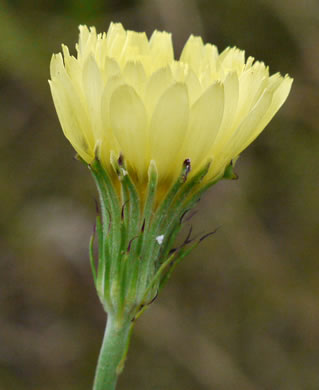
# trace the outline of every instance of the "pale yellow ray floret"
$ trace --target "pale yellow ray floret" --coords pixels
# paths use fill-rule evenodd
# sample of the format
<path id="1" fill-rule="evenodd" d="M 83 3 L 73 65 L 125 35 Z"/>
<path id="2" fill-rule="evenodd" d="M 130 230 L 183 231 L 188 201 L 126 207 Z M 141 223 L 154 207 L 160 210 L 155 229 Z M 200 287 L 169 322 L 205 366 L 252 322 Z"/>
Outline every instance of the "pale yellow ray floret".
<path id="1" fill-rule="evenodd" d="M 80 26 L 79 42 L 76 46 L 77 57 L 70 55 L 68 48 L 63 45 L 62 53 L 53 55 L 51 62 L 51 76 L 50 85 L 56 109 L 64 133 L 82 159 L 89 163 L 93 161 L 97 153 L 105 168 L 110 170 L 110 156 L 123 154 L 137 187 L 145 185 L 150 160 L 155 161 L 160 182 L 170 183 L 178 176 L 183 161 L 188 157 L 191 161 L 193 175 L 211 159 L 210 170 L 204 181 L 214 180 L 222 175 L 225 169 L 262 131 L 285 101 L 290 91 L 292 80 L 289 76 L 282 77 L 279 73 L 269 76 L 269 69 L 261 62 L 255 62 L 251 56 L 245 61 L 245 53 L 237 48 L 228 48 L 219 54 L 216 46 L 204 43 L 200 37 L 190 36 L 179 59 L 175 61 L 171 33 L 155 31 L 148 41 L 146 34 L 125 30 L 121 24 L 112 22 L 107 33 L 97 34 L 94 27 Z"/>

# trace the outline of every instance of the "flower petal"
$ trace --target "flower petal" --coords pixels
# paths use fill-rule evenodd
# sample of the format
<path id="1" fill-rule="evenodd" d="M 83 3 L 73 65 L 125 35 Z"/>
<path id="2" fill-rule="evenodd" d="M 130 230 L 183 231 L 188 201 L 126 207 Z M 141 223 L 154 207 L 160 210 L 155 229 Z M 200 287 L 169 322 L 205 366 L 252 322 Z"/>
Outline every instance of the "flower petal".
<path id="1" fill-rule="evenodd" d="M 120 69 L 119 65 L 116 60 L 107 56 L 106 56 L 104 61 L 104 65 L 103 74 L 106 80 L 120 73 Z"/>
<path id="2" fill-rule="evenodd" d="M 110 104 L 110 118 L 111 126 L 125 160 L 129 162 L 136 171 L 139 176 L 142 177 L 147 173 L 147 166 L 148 148 L 146 132 L 146 124 L 147 122 L 146 111 L 142 101 L 132 86 L 122 85 L 116 89 L 111 97 Z"/>
<path id="3" fill-rule="evenodd" d="M 224 84 L 224 111 L 223 120 L 220 129 L 218 133 L 214 147 L 214 156 L 217 149 L 222 149 L 225 144 L 231 136 L 233 132 L 233 125 L 235 118 L 238 103 L 239 95 L 239 82 L 238 77 L 236 72 L 229 72 L 223 84 Z"/>
<path id="4" fill-rule="evenodd" d="M 163 177 L 176 174 L 180 171 L 180 166 L 177 167 L 175 163 L 179 149 L 183 143 L 186 134 L 189 114 L 189 104 L 186 84 L 176 83 L 165 91 L 155 108 L 151 121 L 150 128 L 150 142 L 152 159 L 155 160 L 159 173 Z"/>
<path id="5" fill-rule="evenodd" d="M 166 32 L 162 32 L 155 30 L 152 35 L 149 42 L 150 50 L 150 54 L 153 59 L 153 63 L 156 68 L 165 66 L 174 60 L 174 54 L 171 34 Z"/>
<path id="6" fill-rule="evenodd" d="M 145 103 L 149 113 L 152 113 L 156 104 L 157 104 L 158 100 L 164 92 L 173 83 L 173 79 L 172 72 L 168 66 L 160 69 L 152 74 L 150 78 L 146 87 L 145 98 Z"/>
<path id="7" fill-rule="evenodd" d="M 111 23 L 107 33 L 106 43 L 107 47 L 107 51 L 109 56 L 115 58 L 119 58 L 121 54 L 126 40 L 126 36 L 127 34 L 121 23 Z"/>
<path id="8" fill-rule="evenodd" d="M 193 166 L 199 166 L 199 163 L 208 156 L 219 130 L 222 121 L 224 110 L 224 86 L 220 83 L 215 83 L 209 88 L 203 94 L 195 103 L 191 108 L 190 113 L 189 130 L 185 147 L 186 150 L 185 157 L 190 158 Z"/>
<path id="9" fill-rule="evenodd" d="M 194 72 L 189 68 L 185 78 L 185 82 L 187 86 L 189 94 L 190 104 L 192 104 L 198 99 L 202 92 L 202 88 L 197 76 L 196 76 L 195 72 Z"/>
<path id="10" fill-rule="evenodd" d="M 199 72 L 200 68 L 202 62 L 204 50 L 204 47 L 203 42 L 201 37 L 191 35 L 187 41 L 183 49 L 179 60 L 190 65 L 195 72 Z"/>
<path id="11" fill-rule="evenodd" d="M 60 123 L 64 134 L 79 155 L 89 164 L 94 158 L 94 150 L 93 141 L 89 134 L 90 128 L 84 128 L 82 123 L 87 123 L 88 121 L 85 115 L 85 110 L 81 110 L 81 105 L 76 95 L 71 91 L 66 91 L 65 84 L 59 79 L 49 81 L 51 91 L 53 99 Z"/>
<path id="12" fill-rule="evenodd" d="M 268 124 L 283 104 L 287 98 L 289 94 L 293 81 L 290 77 L 286 76 L 280 83 L 276 90 L 274 91 L 271 103 L 266 113 L 255 128 L 251 135 L 244 145 L 244 147 L 242 150 L 247 147 L 250 143 L 254 141 L 257 137 Z"/>
<path id="13" fill-rule="evenodd" d="M 252 137 L 267 112 L 271 105 L 272 100 L 273 96 L 272 92 L 266 90 L 261 97 L 253 109 L 241 124 L 225 148 L 224 154 L 224 158 L 229 161 L 240 154 L 247 146 L 249 141 Z M 261 131 L 265 127 L 262 127 Z"/>
<path id="14" fill-rule="evenodd" d="M 103 80 L 99 69 L 92 55 L 90 55 L 86 61 L 83 68 L 83 88 L 86 99 L 88 110 L 90 120 L 92 128 L 94 132 L 96 142 L 100 142 L 102 135 L 102 128 L 100 110 L 100 105 L 103 88 Z"/>
<path id="15" fill-rule="evenodd" d="M 144 95 L 145 86 L 146 82 L 146 75 L 142 63 L 138 61 L 130 61 L 126 63 L 123 73 L 123 78 L 125 79 L 126 83 L 134 87 L 134 88 L 142 98 Z"/>

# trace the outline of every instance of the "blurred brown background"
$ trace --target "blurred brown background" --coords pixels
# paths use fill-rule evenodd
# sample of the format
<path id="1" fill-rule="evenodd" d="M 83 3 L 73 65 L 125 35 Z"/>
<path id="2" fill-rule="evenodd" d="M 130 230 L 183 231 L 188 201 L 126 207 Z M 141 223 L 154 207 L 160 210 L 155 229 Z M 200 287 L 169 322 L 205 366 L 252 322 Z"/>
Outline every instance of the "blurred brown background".
<path id="1" fill-rule="evenodd" d="M 214 42 L 221 50 L 230 45 L 237 45 L 250 55 L 269 64 L 271 72 L 289 73 L 295 80 L 291 94 L 284 106 L 259 139 L 242 155 L 236 167 L 240 181 L 220 183 L 206 194 L 192 223 L 197 234 L 221 226 L 217 233 L 208 239 L 181 265 L 159 298 L 137 323 L 125 371 L 119 382 L 119 389 L 162 390 L 319 390 L 319 162 L 319 3 L 315 0 L 144 0 L 59 0 L 0 0 L 0 191 L 0 390 L 83 390 L 90 389 L 105 322 L 105 316 L 95 293 L 89 267 L 87 246 L 94 222 L 96 189 L 88 171 L 72 157 L 74 152 L 62 134 L 50 96 L 47 80 L 51 53 L 60 51 L 61 41 L 74 48 L 80 23 L 97 26 L 99 32 L 107 29 L 110 21 L 121 21 L 126 28 L 137 30 L 165 29 L 173 33 L 175 49 L 178 54 L 190 33 L 202 35 L 205 41 Z"/>

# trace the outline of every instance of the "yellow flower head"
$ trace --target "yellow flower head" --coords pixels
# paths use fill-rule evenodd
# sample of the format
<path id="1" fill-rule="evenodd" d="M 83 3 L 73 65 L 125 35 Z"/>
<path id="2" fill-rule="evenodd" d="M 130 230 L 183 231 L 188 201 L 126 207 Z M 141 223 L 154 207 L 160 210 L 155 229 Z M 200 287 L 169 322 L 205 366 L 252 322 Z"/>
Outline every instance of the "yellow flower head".
<path id="1" fill-rule="evenodd" d="M 157 168 L 159 184 L 167 188 L 179 175 L 183 161 L 189 158 L 192 167 L 191 176 L 211 160 L 209 171 L 204 180 L 207 184 L 223 175 L 226 167 L 259 135 L 287 98 L 293 81 L 289 76 L 282 77 L 279 73 L 269 76 L 269 69 L 261 62 L 257 62 L 250 56 L 246 61 L 244 52 L 236 48 L 228 48 L 219 54 L 216 46 L 204 43 L 200 37 L 190 36 L 183 49 L 179 60 L 174 59 L 171 33 L 155 31 L 149 40 L 145 33 L 124 30 L 122 24 L 111 24 L 107 33 L 97 34 L 94 27 L 80 26 L 79 42 L 76 46 L 77 56 L 71 56 L 67 47 L 63 45 L 63 53 L 53 55 L 51 63 L 51 76 L 50 85 L 55 105 L 64 133 L 82 159 L 90 164 L 97 156 L 106 170 L 110 170 L 110 159 L 123 155 L 128 170 L 138 190 L 145 186 L 149 164 L 153 160 Z"/>

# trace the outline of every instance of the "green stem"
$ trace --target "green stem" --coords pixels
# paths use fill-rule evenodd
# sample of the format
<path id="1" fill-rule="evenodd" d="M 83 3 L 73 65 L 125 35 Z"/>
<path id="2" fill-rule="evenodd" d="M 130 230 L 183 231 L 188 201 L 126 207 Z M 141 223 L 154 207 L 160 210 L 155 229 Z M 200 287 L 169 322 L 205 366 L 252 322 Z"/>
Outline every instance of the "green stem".
<path id="1" fill-rule="evenodd" d="M 129 321 L 121 323 L 111 316 L 108 317 L 108 318 L 103 341 L 99 357 L 94 380 L 93 390 L 115 390 L 118 377 L 122 370 L 124 365 L 125 359 L 127 353 L 130 336 L 133 323 Z"/>

